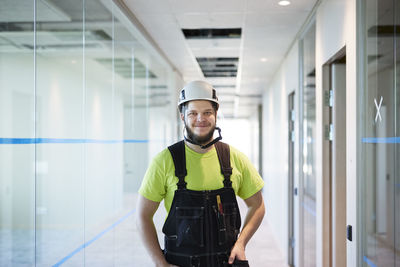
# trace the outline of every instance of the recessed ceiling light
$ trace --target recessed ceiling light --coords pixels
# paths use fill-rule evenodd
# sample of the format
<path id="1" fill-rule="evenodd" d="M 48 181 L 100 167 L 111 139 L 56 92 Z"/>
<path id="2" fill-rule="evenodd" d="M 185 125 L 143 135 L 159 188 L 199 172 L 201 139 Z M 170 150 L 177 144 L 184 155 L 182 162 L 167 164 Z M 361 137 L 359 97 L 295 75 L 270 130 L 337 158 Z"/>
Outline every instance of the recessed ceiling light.
<path id="1" fill-rule="evenodd" d="M 287 6 L 291 4 L 291 2 L 286 0 L 282 0 L 277 3 L 282 6 Z"/>
<path id="2" fill-rule="evenodd" d="M 261 58 L 260 60 L 261 62 L 265 62 L 269 60 L 266 58 Z"/>

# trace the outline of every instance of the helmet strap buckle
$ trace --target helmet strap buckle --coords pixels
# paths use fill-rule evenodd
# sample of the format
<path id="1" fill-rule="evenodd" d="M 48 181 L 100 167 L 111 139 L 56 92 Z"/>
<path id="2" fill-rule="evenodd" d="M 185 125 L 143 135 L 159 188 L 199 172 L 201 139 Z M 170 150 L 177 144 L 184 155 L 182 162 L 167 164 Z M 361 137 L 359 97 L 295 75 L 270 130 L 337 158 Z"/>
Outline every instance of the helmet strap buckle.
<path id="1" fill-rule="evenodd" d="M 203 149 L 204 149 L 208 148 L 216 143 L 222 139 L 221 133 L 221 129 L 219 127 L 215 127 L 215 130 L 218 130 L 218 134 L 219 136 L 212 141 L 207 144 L 203 145 L 196 142 L 188 138 L 184 135 L 184 140 L 195 145 L 201 146 L 199 147 Z"/>

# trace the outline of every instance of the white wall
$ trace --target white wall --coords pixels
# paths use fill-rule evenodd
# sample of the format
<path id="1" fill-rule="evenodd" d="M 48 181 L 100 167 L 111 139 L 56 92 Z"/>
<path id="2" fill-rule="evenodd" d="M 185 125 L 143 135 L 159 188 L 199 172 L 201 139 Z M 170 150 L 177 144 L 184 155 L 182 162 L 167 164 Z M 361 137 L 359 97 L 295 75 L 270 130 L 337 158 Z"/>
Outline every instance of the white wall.
<path id="1" fill-rule="evenodd" d="M 263 175 L 265 182 L 264 195 L 266 203 L 266 217 L 270 224 L 282 254 L 287 258 L 288 254 L 288 150 L 288 95 L 294 91 L 298 92 L 298 47 L 296 43 L 292 48 L 283 62 L 270 85 L 265 91 L 263 95 Z"/>
<path id="2" fill-rule="evenodd" d="M 347 141 L 347 224 L 353 225 L 353 242 L 347 241 L 347 266 L 357 266 L 357 234 L 356 224 L 357 208 L 356 179 L 357 175 L 356 166 L 357 156 L 356 152 L 357 136 L 356 127 L 357 123 L 356 56 L 356 0 L 324 0 L 319 6 L 316 12 L 316 111 L 317 133 L 316 137 L 317 155 L 316 169 L 317 185 L 317 266 L 327 266 L 327 244 L 323 239 L 323 223 L 322 216 L 323 212 L 322 155 L 323 130 L 322 117 L 323 106 L 322 77 L 322 66 L 341 49 L 346 45 L 346 54 L 347 60 L 346 71 Z M 287 160 L 288 156 L 287 135 L 287 97 L 290 91 L 297 90 L 299 73 L 298 66 L 298 48 L 296 44 L 284 60 L 282 65 L 274 77 L 272 82 L 263 95 L 263 138 L 264 142 L 263 151 L 264 159 L 263 176 L 266 181 L 265 196 L 267 206 L 267 216 L 283 254 L 287 259 L 288 237 L 288 227 L 287 223 L 288 209 L 288 183 Z M 298 183 L 298 143 L 296 148 L 296 161 L 295 166 L 296 172 L 295 183 Z M 295 255 L 297 263 L 299 255 Z M 295 117 L 297 124 L 299 118 Z"/>
<path id="3" fill-rule="evenodd" d="M 257 130 L 254 121 L 247 119 L 224 119 L 216 124 L 221 128 L 222 142 L 228 143 L 242 152 L 247 156 L 257 169 L 258 152 L 254 149 L 257 147 L 258 142 L 257 138 L 254 138 L 253 136 Z M 240 131 L 237 130 L 240 129 Z"/>
<path id="4" fill-rule="evenodd" d="M 357 201 L 356 179 L 357 175 L 356 168 L 357 156 L 356 152 L 357 136 L 356 128 L 357 122 L 357 96 L 356 83 L 357 79 L 356 64 L 356 0 L 324 0 L 318 8 L 316 15 L 316 111 L 317 133 L 316 141 L 317 151 L 317 230 L 317 266 L 326 266 L 329 257 L 327 247 L 327 242 L 323 239 L 324 227 L 322 213 L 323 215 L 323 182 L 321 178 L 323 173 L 322 164 L 322 156 L 323 130 L 324 126 L 322 120 L 323 105 L 322 76 L 322 66 L 341 49 L 346 45 L 346 97 L 347 159 L 347 224 L 353 225 L 353 242 L 347 241 L 347 262 L 348 266 L 356 266 L 356 245 L 357 234 L 356 221 L 357 211 L 356 207 Z"/>

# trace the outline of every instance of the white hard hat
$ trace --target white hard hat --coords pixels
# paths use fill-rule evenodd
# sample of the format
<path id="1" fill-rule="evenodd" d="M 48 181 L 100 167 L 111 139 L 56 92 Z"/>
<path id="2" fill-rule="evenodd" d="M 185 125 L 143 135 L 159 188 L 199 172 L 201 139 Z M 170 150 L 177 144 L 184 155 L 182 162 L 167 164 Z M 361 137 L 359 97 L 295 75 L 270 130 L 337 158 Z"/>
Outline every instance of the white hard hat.
<path id="1" fill-rule="evenodd" d="M 204 81 L 193 81 L 189 83 L 181 90 L 179 97 L 178 107 L 180 108 L 181 105 L 189 101 L 196 100 L 208 100 L 213 102 L 217 104 L 217 110 L 219 106 L 217 95 L 216 97 L 216 91 L 212 86 L 212 85 Z"/>

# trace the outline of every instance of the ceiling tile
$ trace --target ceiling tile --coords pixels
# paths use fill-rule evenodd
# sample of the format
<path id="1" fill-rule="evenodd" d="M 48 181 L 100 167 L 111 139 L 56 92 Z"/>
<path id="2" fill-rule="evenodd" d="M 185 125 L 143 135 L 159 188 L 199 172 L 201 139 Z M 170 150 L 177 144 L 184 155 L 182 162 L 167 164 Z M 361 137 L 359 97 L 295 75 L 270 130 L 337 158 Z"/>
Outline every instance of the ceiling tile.
<path id="1" fill-rule="evenodd" d="M 239 109 L 238 116 L 248 116 L 254 114 L 261 98 L 244 97 L 232 97 L 236 94 L 260 95 L 276 72 L 295 37 L 317 0 L 297 0 L 287 7 L 277 5 L 278 0 L 205 0 L 201 1 L 187 0 L 124 0 L 165 54 L 183 76 L 185 82 L 196 79 L 206 80 L 216 86 L 217 93 L 221 93 L 221 101 L 224 101 L 223 109 L 227 116 L 232 116 L 234 112 L 234 98 L 238 101 Z M 205 78 L 195 57 L 239 57 L 238 69 L 241 74 L 240 80 L 233 77 L 229 78 Z M 210 39 L 212 40 L 185 39 L 181 28 L 190 29 L 215 28 L 238 28 L 242 28 L 242 39 Z M 261 58 L 267 58 L 266 62 L 261 62 Z M 239 88 L 236 87 L 239 80 Z"/>
<path id="2" fill-rule="evenodd" d="M 217 13 L 213 12 L 209 13 L 182 13 L 176 14 L 176 18 L 181 28 L 193 29 L 204 28 L 241 28 L 243 25 L 243 17 L 244 17 L 243 13 Z"/>
<path id="3" fill-rule="evenodd" d="M 245 5 L 246 1 L 240 0 L 217 0 L 219 1 L 211 0 L 194 1 L 182 0 L 168 0 L 172 9 L 175 14 L 184 13 L 193 13 L 216 12 L 245 12 Z M 164 1 L 166 0 L 161 0 Z"/>

